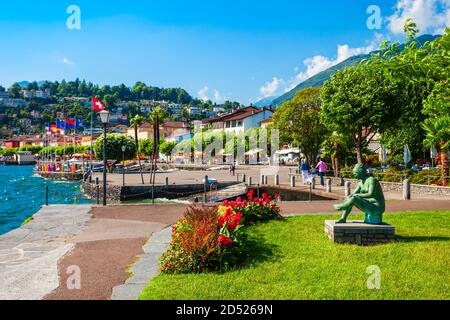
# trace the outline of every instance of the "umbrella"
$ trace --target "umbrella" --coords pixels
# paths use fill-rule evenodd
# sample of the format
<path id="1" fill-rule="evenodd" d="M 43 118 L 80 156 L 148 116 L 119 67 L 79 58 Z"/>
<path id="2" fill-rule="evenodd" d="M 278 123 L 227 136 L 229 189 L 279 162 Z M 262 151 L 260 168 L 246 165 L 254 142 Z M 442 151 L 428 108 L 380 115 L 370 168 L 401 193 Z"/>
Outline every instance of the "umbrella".
<path id="1" fill-rule="evenodd" d="M 411 153 L 408 145 L 405 145 L 404 148 L 404 154 L 403 158 L 404 160 L 405 166 L 412 160 Z"/>

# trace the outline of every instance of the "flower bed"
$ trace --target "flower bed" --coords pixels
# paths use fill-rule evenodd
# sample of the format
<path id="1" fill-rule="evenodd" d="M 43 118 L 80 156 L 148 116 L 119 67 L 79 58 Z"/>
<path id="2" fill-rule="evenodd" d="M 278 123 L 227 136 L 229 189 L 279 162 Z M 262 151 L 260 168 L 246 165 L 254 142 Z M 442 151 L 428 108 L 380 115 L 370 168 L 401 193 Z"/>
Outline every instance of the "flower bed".
<path id="1" fill-rule="evenodd" d="M 280 210 L 277 204 L 278 197 L 273 198 L 265 194 L 260 198 L 255 198 L 253 191 L 249 191 L 247 201 L 239 198 L 234 201 L 224 201 L 219 207 L 192 207 L 188 209 L 184 217 L 177 222 L 172 228 L 172 241 L 169 248 L 161 258 L 161 271 L 168 274 L 197 273 L 209 271 L 223 271 L 239 264 L 240 259 L 245 251 L 246 236 L 245 229 L 257 222 L 280 218 Z"/>

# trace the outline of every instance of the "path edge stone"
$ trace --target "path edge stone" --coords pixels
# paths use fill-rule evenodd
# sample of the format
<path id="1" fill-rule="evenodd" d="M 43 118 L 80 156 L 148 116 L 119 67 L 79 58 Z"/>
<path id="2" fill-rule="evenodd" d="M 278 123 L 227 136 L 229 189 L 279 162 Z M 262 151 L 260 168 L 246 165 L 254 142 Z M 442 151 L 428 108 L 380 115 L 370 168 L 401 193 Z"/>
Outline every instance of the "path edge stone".
<path id="1" fill-rule="evenodd" d="M 131 275 L 124 284 L 114 287 L 112 293 L 111 300 L 137 300 L 143 290 L 153 278 L 157 276 L 160 272 L 160 266 L 159 261 L 161 256 L 168 248 L 171 242 L 172 230 L 172 225 L 160 231 L 153 233 L 148 241 L 143 247 L 144 253 L 140 255 L 134 264 L 127 270 Z"/>

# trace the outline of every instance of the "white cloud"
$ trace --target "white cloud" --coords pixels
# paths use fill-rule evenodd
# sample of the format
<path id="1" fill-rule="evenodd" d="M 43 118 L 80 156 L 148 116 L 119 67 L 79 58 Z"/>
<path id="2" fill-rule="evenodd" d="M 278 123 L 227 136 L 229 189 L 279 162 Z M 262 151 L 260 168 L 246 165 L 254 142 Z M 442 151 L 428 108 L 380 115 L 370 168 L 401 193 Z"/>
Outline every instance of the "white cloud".
<path id="1" fill-rule="evenodd" d="M 209 92 L 209 88 L 208 86 L 204 86 L 201 90 L 199 90 L 197 94 L 200 99 L 204 101 L 211 100 L 216 103 L 223 102 L 228 99 L 228 98 L 224 96 L 216 89 L 214 89 L 212 94 L 213 94 L 212 98 L 210 98 L 208 92 Z"/>
<path id="2" fill-rule="evenodd" d="M 214 102 L 222 102 L 226 100 L 227 100 L 227 98 L 221 95 L 219 91 L 218 90 L 214 90 Z"/>
<path id="3" fill-rule="evenodd" d="M 441 33 L 445 29 L 445 25 L 450 25 L 450 5 L 449 0 L 399 0 L 394 9 L 394 14 L 387 18 L 389 25 L 389 30 L 394 34 L 401 34 L 405 31 L 403 30 L 406 19 L 411 18 L 418 26 L 421 33 Z"/>
<path id="4" fill-rule="evenodd" d="M 209 97 L 207 95 L 208 90 L 209 90 L 208 86 L 204 86 L 199 92 L 198 90 L 198 96 L 201 100 L 205 101 L 209 100 Z"/>
<path id="5" fill-rule="evenodd" d="M 69 60 L 70 59 L 64 57 L 62 60 L 63 63 L 69 65 L 73 65 L 74 63 L 73 61 Z"/>
<path id="6" fill-rule="evenodd" d="M 371 43 L 366 46 L 357 48 L 353 48 L 346 44 L 342 45 L 338 45 L 336 58 L 334 59 L 319 55 L 306 59 L 303 62 L 306 67 L 305 71 L 298 72 L 295 77 L 287 82 L 287 87 L 285 88 L 285 92 L 292 90 L 294 87 L 315 75 L 335 65 L 340 63 L 353 56 L 363 54 L 367 54 L 377 49 L 380 42 L 384 37 L 380 34 L 376 34 L 375 39 Z"/>
<path id="7" fill-rule="evenodd" d="M 280 79 L 276 77 L 273 77 L 272 81 L 267 82 L 267 83 L 260 88 L 260 91 L 264 98 L 266 97 L 273 96 L 278 90 L 281 85 L 284 84 L 284 80 Z"/>

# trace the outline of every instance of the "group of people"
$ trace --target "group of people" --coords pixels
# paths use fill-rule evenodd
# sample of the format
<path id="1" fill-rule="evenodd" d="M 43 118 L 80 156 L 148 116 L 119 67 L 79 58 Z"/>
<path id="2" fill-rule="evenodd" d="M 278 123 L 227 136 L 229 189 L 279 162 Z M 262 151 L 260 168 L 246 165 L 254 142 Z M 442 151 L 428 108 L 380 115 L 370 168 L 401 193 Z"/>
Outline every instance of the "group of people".
<path id="1" fill-rule="evenodd" d="M 302 158 L 300 162 L 299 169 L 299 173 L 303 174 L 302 175 L 302 179 L 304 184 L 310 183 L 312 179 L 312 177 L 316 176 L 318 171 L 318 175 L 320 178 L 320 182 L 321 186 L 325 186 L 325 178 L 328 167 L 327 163 L 322 159 L 320 158 L 319 157 L 317 165 L 312 165 L 311 167 L 306 158 Z"/>

